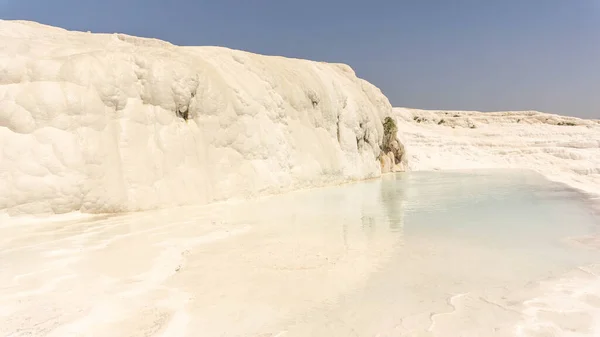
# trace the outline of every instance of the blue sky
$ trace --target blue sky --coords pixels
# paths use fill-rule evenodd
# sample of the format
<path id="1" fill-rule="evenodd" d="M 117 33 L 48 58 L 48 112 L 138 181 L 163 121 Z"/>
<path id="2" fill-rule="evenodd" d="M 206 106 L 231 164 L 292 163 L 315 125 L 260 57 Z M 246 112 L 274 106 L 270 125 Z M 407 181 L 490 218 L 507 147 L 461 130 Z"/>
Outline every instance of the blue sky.
<path id="1" fill-rule="evenodd" d="M 397 1 L 311 0 L 295 1 L 273 0 L 104 0 L 0 0 L 0 18 L 32 20 L 69 29 L 97 32 L 117 32 L 157 38 L 184 45 L 218 45 L 261 53 L 346 63 L 352 66 L 358 75 L 380 87 L 394 105 L 433 109 L 514 110 L 532 109 L 575 116 L 600 118 L 600 0 L 459 0 Z"/>

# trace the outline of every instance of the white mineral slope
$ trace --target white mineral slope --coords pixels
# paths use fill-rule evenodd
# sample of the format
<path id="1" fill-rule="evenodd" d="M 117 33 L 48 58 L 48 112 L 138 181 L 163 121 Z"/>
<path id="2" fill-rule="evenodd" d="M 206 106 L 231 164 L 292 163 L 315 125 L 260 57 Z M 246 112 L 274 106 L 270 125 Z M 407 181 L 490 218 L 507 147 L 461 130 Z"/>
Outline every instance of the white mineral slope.
<path id="1" fill-rule="evenodd" d="M 431 111 L 402 108 L 393 108 L 394 115 L 402 141 L 405 146 L 409 170 L 495 169 L 512 168 L 534 170 L 552 180 L 564 183 L 587 193 L 595 199 L 590 206 L 600 208 L 600 120 L 587 120 L 532 111 L 522 112 L 498 112 L 490 113 L 459 111 Z M 600 304 L 591 302 L 600 294 L 600 264 L 579 267 L 562 275 L 533 283 L 526 289 L 502 295 L 502 299 L 510 298 L 518 305 L 513 312 L 518 314 L 517 323 L 505 325 L 511 329 L 505 334 L 499 329 L 494 335 L 523 337 L 546 336 L 600 336 Z M 483 297 L 470 293 L 452 297 L 453 313 L 434 316 L 434 327 L 444 334 L 455 336 L 460 335 L 460 331 L 474 331 L 478 325 L 472 322 L 484 322 L 491 312 L 503 308 L 493 319 L 496 323 L 512 311 L 496 304 L 485 309 L 477 306 L 472 299 Z M 586 237 L 568 239 L 575 245 L 588 249 L 600 249 L 600 238 L 597 234 Z"/>
<path id="2" fill-rule="evenodd" d="M 91 213 L 141 210 L 245 197 L 379 176 L 381 171 L 377 158 L 383 135 L 382 119 L 391 114 L 391 105 L 379 89 L 356 76 L 350 66 L 255 54 L 216 47 L 180 47 L 162 41 L 115 34 L 96 34 L 70 31 L 25 21 L 0 21 L 0 211 L 10 215 L 79 212 Z"/>
<path id="3" fill-rule="evenodd" d="M 403 108 L 394 108 L 393 112 L 398 124 L 399 136 L 406 147 L 409 166 L 410 170 L 437 170 L 495 168 L 517 168 L 534 170 L 555 181 L 561 182 L 596 196 L 600 194 L 600 120 L 587 120 L 532 111 L 520 112 L 498 112 L 490 113 L 459 111 L 431 111 Z"/>

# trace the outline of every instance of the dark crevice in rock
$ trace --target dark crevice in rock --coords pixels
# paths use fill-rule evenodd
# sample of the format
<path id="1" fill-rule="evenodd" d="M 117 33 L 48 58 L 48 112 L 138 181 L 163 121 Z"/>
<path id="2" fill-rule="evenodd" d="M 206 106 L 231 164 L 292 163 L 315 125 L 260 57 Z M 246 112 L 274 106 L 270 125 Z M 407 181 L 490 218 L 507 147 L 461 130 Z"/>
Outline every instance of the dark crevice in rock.
<path id="1" fill-rule="evenodd" d="M 177 116 L 181 118 L 182 118 L 187 121 L 189 118 L 189 111 L 186 109 L 187 110 L 183 111 L 178 110 L 177 112 Z"/>
<path id="2" fill-rule="evenodd" d="M 198 91 L 194 90 L 191 92 L 191 96 L 186 106 L 178 107 L 176 109 L 176 115 L 181 118 L 187 121 L 188 120 L 192 117 L 190 111 L 190 107 L 192 103 L 192 98 L 193 100 L 196 95 L 197 92 Z"/>
<path id="3" fill-rule="evenodd" d="M 369 130 L 365 128 L 365 123 L 360 121 L 359 126 L 361 132 L 356 136 L 357 148 L 360 149 L 366 144 L 372 145 L 370 140 L 369 139 Z"/>
<path id="4" fill-rule="evenodd" d="M 189 107 L 189 103 L 187 106 L 181 107 L 176 109 L 176 115 L 181 118 L 187 121 L 189 118 L 190 120 L 190 115 L 189 111 L 190 111 Z"/>
<path id="5" fill-rule="evenodd" d="M 336 126 L 337 128 L 337 140 L 339 144 L 340 142 L 340 115 L 338 115 L 337 118 Z"/>
<path id="6" fill-rule="evenodd" d="M 310 100 L 313 107 L 314 108 L 315 108 L 319 105 L 320 101 L 319 97 L 317 95 L 314 91 L 310 90 L 306 93 L 309 100 Z"/>

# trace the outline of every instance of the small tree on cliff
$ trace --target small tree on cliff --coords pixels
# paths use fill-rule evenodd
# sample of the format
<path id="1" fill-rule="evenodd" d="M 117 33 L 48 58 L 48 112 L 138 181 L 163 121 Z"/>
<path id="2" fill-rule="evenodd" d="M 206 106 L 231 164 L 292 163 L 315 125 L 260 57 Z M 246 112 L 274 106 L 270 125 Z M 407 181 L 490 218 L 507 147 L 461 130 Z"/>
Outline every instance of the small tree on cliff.
<path id="1" fill-rule="evenodd" d="M 398 129 L 394 120 L 390 117 L 386 117 L 383 122 L 384 132 L 382 148 L 382 151 L 385 153 L 392 151 L 393 143 L 396 139 L 396 134 L 397 136 Z"/>
<path id="2" fill-rule="evenodd" d="M 385 117 L 383 124 L 384 130 L 383 143 L 381 148 L 384 153 L 392 152 L 394 154 L 395 162 L 400 163 L 404 160 L 404 148 L 403 144 L 398 141 L 397 137 L 398 129 L 394 119 L 390 117 Z"/>

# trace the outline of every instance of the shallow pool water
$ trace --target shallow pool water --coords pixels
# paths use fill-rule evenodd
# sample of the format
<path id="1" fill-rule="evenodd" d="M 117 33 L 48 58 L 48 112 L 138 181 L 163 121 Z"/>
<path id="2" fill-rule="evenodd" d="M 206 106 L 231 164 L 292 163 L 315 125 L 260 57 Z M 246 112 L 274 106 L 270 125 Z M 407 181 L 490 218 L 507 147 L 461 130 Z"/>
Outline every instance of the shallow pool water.
<path id="1" fill-rule="evenodd" d="M 126 214 L 15 225 L 0 224 L 0 336 L 452 336 L 595 336 L 600 304 L 599 251 L 595 244 L 600 223 L 586 199 L 579 193 L 528 171 L 497 171 L 401 173 L 359 183 L 300 191 L 251 201 Z"/>

